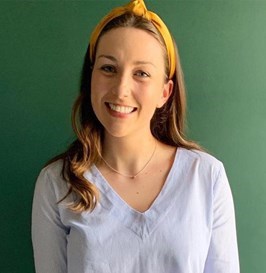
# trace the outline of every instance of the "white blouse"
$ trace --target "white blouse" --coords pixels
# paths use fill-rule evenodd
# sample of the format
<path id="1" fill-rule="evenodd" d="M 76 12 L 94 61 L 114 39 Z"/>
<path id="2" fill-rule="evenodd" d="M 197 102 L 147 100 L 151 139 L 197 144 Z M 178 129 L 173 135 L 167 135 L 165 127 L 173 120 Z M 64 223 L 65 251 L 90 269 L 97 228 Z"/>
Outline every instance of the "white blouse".
<path id="1" fill-rule="evenodd" d="M 129 206 L 111 187 L 95 165 L 83 175 L 97 186 L 100 192 L 100 201 L 92 213 L 86 212 L 79 214 L 71 212 L 66 206 L 65 202 L 56 204 L 67 193 L 67 185 L 60 175 L 62 162 L 58 161 L 44 168 L 39 175 L 36 185 L 33 204 L 32 221 L 32 235 L 36 272 L 41 273 L 169 273 L 239 273 L 239 265 L 233 200 L 229 185 L 222 163 L 213 157 L 203 152 L 178 148 L 174 162 L 163 188 L 150 208 L 142 214 Z"/>

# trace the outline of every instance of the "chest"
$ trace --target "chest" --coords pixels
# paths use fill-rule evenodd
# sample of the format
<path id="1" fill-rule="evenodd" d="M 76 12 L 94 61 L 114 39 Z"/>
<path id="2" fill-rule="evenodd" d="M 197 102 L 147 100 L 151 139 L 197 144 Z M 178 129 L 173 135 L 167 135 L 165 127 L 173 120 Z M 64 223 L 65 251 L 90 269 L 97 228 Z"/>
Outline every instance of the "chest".
<path id="1" fill-rule="evenodd" d="M 177 193 L 177 198 L 173 198 L 173 193 L 177 191 L 174 188 L 170 195 L 163 193 L 165 202 L 160 202 L 156 201 L 148 211 L 144 213 L 140 213 L 132 211 L 121 202 L 113 198 L 113 204 L 103 196 L 102 201 L 92 214 L 83 214 L 79 216 L 75 215 L 76 218 L 67 217 L 67 223 L 70 227 L 70 233 L 68 237 L 68 260 L 70 266 L 77 264 L 89 269 L 93 266 L 97 265 L 97 272 L 150 272 L 148 273 L 174 272 L 191 273 L 202 272 L 208 249 L 210 236 L 210 229 L 206 221 L 205 211 L 199 203 L 187 203 L 188 195 L 180 196 Z M 80 255 L 80 247 L 84 250 L 82 255 Z M 74 266 L 72 272 L 79 272 Z"/>
<path id="2" fill-rule="evenodd" d="M 170 166 L 165 166 L 162 168 L 158 168 L 150 169 L 146 172 L 141 175 L 134 178 L 123 177 L 123 176 L 109 172 L 105 172 L 104 175 L 114 193 L 126 203 L 130 207 L 139 212 L 144 212 L 148 210 L 159 195 L 165 184 L 167 180 L 167 176 L 169 172 Z"/>

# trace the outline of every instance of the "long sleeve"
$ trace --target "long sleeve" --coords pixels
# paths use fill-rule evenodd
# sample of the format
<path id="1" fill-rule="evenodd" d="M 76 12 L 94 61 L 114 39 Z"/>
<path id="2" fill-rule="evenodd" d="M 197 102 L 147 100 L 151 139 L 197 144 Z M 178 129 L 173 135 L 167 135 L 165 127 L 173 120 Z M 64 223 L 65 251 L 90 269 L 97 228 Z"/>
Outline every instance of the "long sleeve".
<path id="1" fill-rule="evenodd" d="M 234 207 L 233 200 L 230 188 L 224 168 L 222 167 L 218 175 L 218 177 L 214 186 L 213 195 L 213 211 L 212 232 L 210 245 L 207 258 L 205 265 L 204 273 L 240 273 L 236 231 L 235 218 Z"/>
<path id="2" fill-rule="evenodd" d="M 67 273 L 66 251 L 67 241 L 66 242 L 67 228 L 61 223 L 60 216 L 58 205 L 57 203 L 58 199 L 53 182 L 53 178 L 50 177 L 46 168 L 40 174 L 37 180 L 33 199 L 32 220 L 32 239 L 34 254 L 36 273 Z"/>

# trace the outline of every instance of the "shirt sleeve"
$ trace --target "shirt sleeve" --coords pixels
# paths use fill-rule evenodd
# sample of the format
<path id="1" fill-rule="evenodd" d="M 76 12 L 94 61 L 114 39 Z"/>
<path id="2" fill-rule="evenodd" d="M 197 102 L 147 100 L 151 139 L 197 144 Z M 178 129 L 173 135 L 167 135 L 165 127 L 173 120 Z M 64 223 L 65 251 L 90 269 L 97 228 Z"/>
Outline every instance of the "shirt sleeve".
<path id="1" fill-rule="evenodd" d="M 67 264 L 66 260 L 67 244 L 66 237 L 68 232 L 66 227 L 61 222 L 59 210 L 57 202 L 58 200 L 53 182 L 49 175 L 47 169 L 44 169 L 39 176 L 36 183 L 33 201 L 32 216 L 32 239 L 34 255 L 34 258 L 36 273 L 67 273 Z"/>
<path id="2" fill-rule="evenodd" d="M 239 273 L 239 261 L 238 252 L 236 231 L 235 216 L 233 200 L 232 195 L 226 174 L 223 165 L 218 174 L 216 182 L 214 185 L 213 194 L 213 211 L 212 232 L 210 244 L 207 259 L 205 265 L 204 273 Z"/>

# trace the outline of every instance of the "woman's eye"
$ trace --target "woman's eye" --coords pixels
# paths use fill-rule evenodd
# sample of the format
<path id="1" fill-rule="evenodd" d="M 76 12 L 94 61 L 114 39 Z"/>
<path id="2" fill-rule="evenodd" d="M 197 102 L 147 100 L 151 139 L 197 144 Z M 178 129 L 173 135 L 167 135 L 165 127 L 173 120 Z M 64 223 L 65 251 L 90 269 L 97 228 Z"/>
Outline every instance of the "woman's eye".
<path id="1" fill-rule="evenodd" d="M 114 67 L 110 65 L 105 65 L 101 67 L 101 70 L 108 73 L 115 73 L 116 71 L 115 67 Z"/>
<path id="2" fill-rule="evenodd" d="M 136 76 L 141 77 L 149 77 L 151 76 L 147 73 L 143 71 L 137 71 L 135 74 Z"/>

